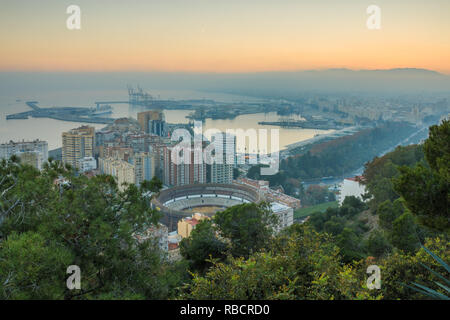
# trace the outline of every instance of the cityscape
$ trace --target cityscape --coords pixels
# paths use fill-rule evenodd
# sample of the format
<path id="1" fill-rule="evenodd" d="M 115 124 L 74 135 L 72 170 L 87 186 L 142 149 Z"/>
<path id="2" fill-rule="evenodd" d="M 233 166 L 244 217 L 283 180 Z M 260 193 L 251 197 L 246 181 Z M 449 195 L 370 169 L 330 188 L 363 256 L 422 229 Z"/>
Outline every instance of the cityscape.
<path id="1" fill-rule="evenodd" d="M 310 300 L 377 300 L 380 305 L 389 300 L 449 300 L 450 228 L 449 200 L 450 128 L 450 5 L 445 0 L 413 1 L 408 8 L 382 0 L 375 4 L 343 0 L 340 5 L 328 0 L 318 3 L 263 0 L 257 5 L 250 1 L 171 3 L 156 1 L 126 4 L 114 1 L 104 9 L 97 1 L 77 1 L 73 4 L 44 0 L 39 4 L 5 0 L 0 32 L 5 49 L 0 58 L 0 300 L 142 300 L 143 306 L 165 311 L 169 319 L 188 316 L 220 318 L 256 316 L 276 318 L 299 307 L 317 308 Z M 407 32 L 402 21 L 416 18 L 415 12 L 422 11 L 424 16 Z M 38 12 L 47 19 L 39 25 L 32 11 Z M 284 304 L 284 300 L 295 300 L 295 305 Z M 330 13 L 341 9 L 341 16 Z"/>

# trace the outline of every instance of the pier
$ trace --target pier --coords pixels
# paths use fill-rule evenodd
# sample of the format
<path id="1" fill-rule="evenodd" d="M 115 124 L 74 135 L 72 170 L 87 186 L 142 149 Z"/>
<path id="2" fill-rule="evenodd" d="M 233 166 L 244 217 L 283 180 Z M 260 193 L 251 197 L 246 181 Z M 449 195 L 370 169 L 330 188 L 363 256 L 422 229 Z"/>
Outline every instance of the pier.
<path id="1" fill-rule="evenodd" d="M 339 129 L 339 127 L 333 124 L 330 124 L 322 122 L 299 121 L 260 121 L 262 122 L 258 122 L 258 124 L 263 125 L 267 125 L 278 126 L 288 128 L 294 128 L 315 129 L 327 130 L 332 129 Z"/>
<path id="2" fill-rule="evenodd" d="M 38 107 L 38 101 L 27 101 L 26 105 L 30 107 L 33 110 L 9 115 L 7 115 L 6 118 L 8 120 L 28 119 L 29 117 L 40 118 L 47 118 L 64 121 L 74 122 L 91 123 L 108 124 L 112 123 L 115 119 L 102 117 L 93 116 L 93 111 L 91 108 L 79 107 L 64 107 L 44 108 Z"/>

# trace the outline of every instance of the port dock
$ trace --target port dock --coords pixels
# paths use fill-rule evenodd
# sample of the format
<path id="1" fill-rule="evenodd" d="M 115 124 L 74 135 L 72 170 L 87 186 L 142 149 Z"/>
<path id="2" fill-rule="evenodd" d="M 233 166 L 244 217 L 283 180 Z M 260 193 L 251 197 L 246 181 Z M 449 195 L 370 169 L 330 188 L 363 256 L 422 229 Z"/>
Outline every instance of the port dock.
<path id="1" fill-rule="evenodd" d="M 26 105 L 30 107 L 33 110 L 9 115 L 5 116 L 7 120 L 29 119 L 29 117 L 40 118 L 48 118 L 57 120 L 75 122 L 89 123 L 110 124 L 115 120 L 111 118 L 101 117 L 95 116 L 96 109 L 83 107 L 63 107 L 43 108 L 39 107 L 37 101 L 27 101 Z"/>

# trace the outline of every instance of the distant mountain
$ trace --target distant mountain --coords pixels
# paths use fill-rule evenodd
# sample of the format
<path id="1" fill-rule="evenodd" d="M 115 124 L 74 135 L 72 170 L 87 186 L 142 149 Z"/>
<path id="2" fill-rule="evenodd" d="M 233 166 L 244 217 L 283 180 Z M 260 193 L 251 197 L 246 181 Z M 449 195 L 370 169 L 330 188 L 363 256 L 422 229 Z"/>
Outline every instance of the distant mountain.
<path id="1" fill-rule="evenodd" d="M 345 73 L 372 73 L 399 74 L 406 75 L 404 74 L 415 75 L 427 75 L 425 74 L 434 75 L 443 75 L 443 74 L 433 70 L 418 68 L 404 68 L 382 69 L 365 69 L 355 70 L 344 68 L 332 68 L 328 69 L 318 70 L 313 70 L 297 71 L 300 72 L 316 72 Z"/>
<path id="2" fill-rule="evenodd" d="M 166 72 L 109 72 L 75 73 L 53 72 L 26 73 L 16 72 L 0 73 L 0 92 L 22 91 L 27 89 L 52 90 L 78 90 L 82 89 L 95 90 L 125 90 L 128 83 L 139 84 L 148 91 L 157 90 L 201 90 L 267 97 L 283 96 L 287 98 L 295 96 L 304 92 L 354 92 L 378 94 L 429 93 L 441 93 L 450 94 L 450 76 L 431 70 L 415 68 L 398 68 L 382 70 L 353 70 L 342 68 L 333 69 L 294 71 L 283 71 L 221 74 L 217 73 L 188 73 Z"/>
<path id="3" fill-rule="evenodd" d="M 395 68 L 393 69 L 379 69 L 373 70 L 372 71 L 377 72 L 396 73 L 406 74 L 410 74 L 427 75 L 425 74 L 434 75 L 439 75 L 443 76 L 445 75 L 436 71 L 432 70 L 417 68 Z M 363 70 L 366 71 L 371 71 L 371 70 Z"/>
<path id="4" fill-rule="evenodd" d="M 229 75 L 231 79 L 219 81 L 213 85 L 224 87 L 233 88 L 232 92 L 243 94 L 261 94 L 268 95 L 272 94 L 276 95 L 280 94 L 289 95 L 296 92 L 309 91 L 343 92 L 402 93 L 415 92 L 415 93 L 438 92 L 446 92 L 450 93 L 450 76 L 431 70 L 415 68 L 400 68 L 380 70 L 353 70 L 342 68 L 335 69 L 313 70 L 286 72 L 269 72 Z"/>

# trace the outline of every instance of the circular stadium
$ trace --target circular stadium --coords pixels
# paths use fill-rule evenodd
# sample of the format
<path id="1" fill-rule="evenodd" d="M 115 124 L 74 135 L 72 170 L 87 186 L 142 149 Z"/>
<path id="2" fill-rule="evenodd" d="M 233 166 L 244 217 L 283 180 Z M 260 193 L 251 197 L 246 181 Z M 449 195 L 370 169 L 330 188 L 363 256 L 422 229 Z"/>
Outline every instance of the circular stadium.
<path id="1" fill-rule="evenodd" d="M 195 184 L 191 185 L 179 186 L 163 190 L 152 200 L 152 206 L 163 214 L 162 221 L 168 227 L 170 231 L 176 230 L 178 221 L 183 218 L 190 217 L 194 212 L 199 212 L 210 216 L 217 212 L 232 206 L 244 203 L 257 202 L 261 200 L 258 191 L 248 186 L 229 184 Z"/>

